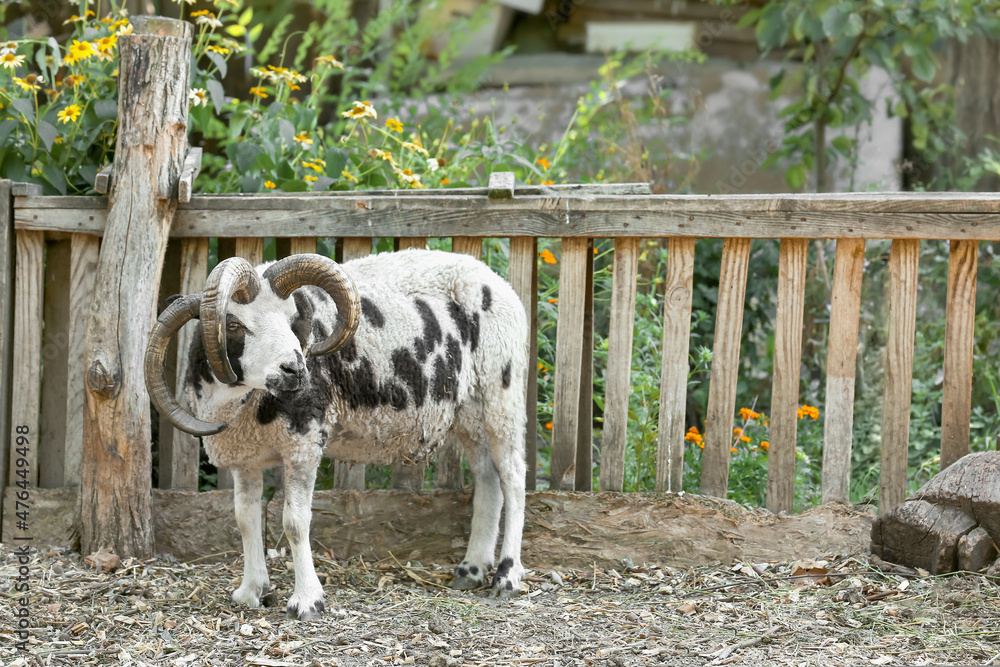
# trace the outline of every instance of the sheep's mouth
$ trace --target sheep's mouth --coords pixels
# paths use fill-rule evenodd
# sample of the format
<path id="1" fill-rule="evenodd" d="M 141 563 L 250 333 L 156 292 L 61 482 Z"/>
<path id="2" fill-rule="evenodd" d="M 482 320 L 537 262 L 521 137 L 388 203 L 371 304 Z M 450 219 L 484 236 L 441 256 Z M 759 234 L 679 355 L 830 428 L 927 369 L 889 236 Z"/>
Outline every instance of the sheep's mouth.
<path id="1" fill-rule="evenodd" d="M 305 379 L 297 377 L 289 377 L 269 376 L 265 383 L 267 390 L 271 393 L 280 397 L 283 394 L 298 394 L 306 385 Z"/>

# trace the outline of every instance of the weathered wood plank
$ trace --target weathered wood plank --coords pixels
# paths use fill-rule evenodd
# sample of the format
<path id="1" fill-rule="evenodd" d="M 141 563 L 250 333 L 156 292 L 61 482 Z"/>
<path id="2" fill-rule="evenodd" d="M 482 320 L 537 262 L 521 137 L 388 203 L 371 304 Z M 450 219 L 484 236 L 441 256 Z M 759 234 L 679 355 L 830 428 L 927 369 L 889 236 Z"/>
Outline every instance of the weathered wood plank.
<path id="1" fill-rule="evenodd" d="M 733 422 L 736 409 L 736 396 L 746 283 L 751 243 L 750 239 L 728 238 L 724 240 L 715 325 L 715 334 L 707 412 L 707 421 L 700 493 L 723 498 L 727 497 L 730 451 L 733 440 Z"/>
<path id="2" fill-rule="evenodd" d="M 316 253 L 317 243 L 317 237 L 295 237 L 290 239 L 290 254 L 311 254 Z"/>
<path id="3" fill-rule="evenodd" d="M 29 444 L 27 457 L 10 456 L 10 483 L 17 481 L 15 462 L 17 458 L 25 458 L 28 464 L 28 480 L 31 486 L 37 486 L 39 477 L 38 460 L 43 318 L 44 258 L 44 235 L 40 232 L 16 232 L 16 270 L 14 312 L 14 343 L 12 365 L 11 404 L 11 442 L 16 442 L 18 427 L 27 427 Z"/>
<path id="4" fill-rule="evenodd" d="M 634 327 L 636 290 L 640 239 L 621 237 L 615 239 L 608 347 L 600 474 L 600 491 L 623 491 L 624 469 L 629 402 L 631 391 L 632 348 Z"/>
<path id="5" fill-rule="evenodd" d="M 793 511 L 798 398 L 799 394 L 804 307 L 807 266 L 808 239 L 782 239 L 780 249 L 777 305 L 774 348 L 772 400 L 770 422 L 770 444 L 768 467 L 767 507 L 774 513 Z"/>
<path id="6" fill-rule="evenodd" d="M 663 195 L 568 197 L 527 196 L 496 200 L 449 196 L 361 196 L 350 197 L 238 198 L 216 196 L 194 197 L 191 203 L 178 210 L 171 236 L 269 237 L 320 236 L 513 236 L 661 237 L 672 236 L 754 238 L 904 238 L 986 240 L 1000 237 L 1000 203 L 991 199 L 908 200 L 886 195 L 879 199 L 821 199 L 735 200 L 712 196 L 701 199 Z M 57 197 L 26 198 L 15 209 L 16 228 L 102 234 L 106 215 L 88 202 Z M 59 199 L 63 205 L 58 207 L 47 199 Z"/>
<path id="7" fill-rule="evenodd" d="M 580 380 L 577 445 L 575 491 L 591 491 L 593 486 L 593 379 L 594 315 L 594 284 L 593 239 L 587 239 L 584 315 L 582 354 L 579 370 Z"/>
<path id="8" fill-rule="evenodd" d="M 824 415 L 824 444 L 821 487 L 822 502 L 849 502 L 856 363 L 865 244 L 864 239 L 838 239 L 836 250 L 827 360 L 826 399 Z"/>
<path id="9" fill-rule="evenodd" d="M 454 237 L 452 243 L 452 251 L 458 253 L 463 253 L 481 260 L 483 247 L 483 237 L 466 237 Z"/>
<path id="10" fill-rule="evenodd" d="M 489 199 L 508 199 L 513 198 L 515 187 L 515 176 L 513 172 L 496 172 L 490 174 L 487 195 Z"/>
<path id="11" fill-rule="evenodd" d="M 84 446 L 81 475 L 81 549 L 86 552 L 107 548 L 122 557 L 146 557 L 154 551 L 150 502 L 150 449 L 149 400 L 142 374 L 144 353 L 152 325 L 167 239 L 176 207 L 177 184 L 187 147 L 186 136 L 193 24 L 159 17 L 134 16 L 132 33 L 119 39 L 119 116 L 107 233 L 101 247 L 95 291 L 87 329 Z"/>
<path id="12" fill-rule="evenodd" d="M 84 399 L 85 383 L 84 354 L 87 321 L 93 297 L 99 254 L 99 242 L 96 236 L 76 234 L 71 237 L 71 264 L 69 290 L 69 316 L 66 421 L 66 437 L 64 467 L 64 485 L 80 485 L 80 468 L 82 464 Z"/>
<path id="13" fill-rule="evenodd" d="M 200 438 L 174 428 L 171 451 L 165 467 L 164 453 L 161 449 L 160 488 L 198 490 L 200 455 Z M 209 239 L 183 239 L 181 245 L 180 284 L 179 291 L 184 294 L 196 293 L 204 290 L 208 275 Z M 196 325 L 190 324 L 181 329 L 176 336 L 178 353 L 177 362 L 176 386 L 182 386 L 190 364 L 189 351 L 196 332 Z M 183 408 L 189 409 L 187 398 L 183 391 L 174 395 Z"/>
<path id="14" fill-rule="evenodd" d="M 689 367 L 689 356 L 695 251 L 695 239 L 677 237 L 668 240 L 668 265 L 665 280 L 661 373 L 657 452 L 656 491 L 680 492 L 682 488 L 686 404 Z"/>
<path id="15" fill-rule="evenodd" d="M 530 490 L 536 489 L 538 424 L 537 411 L 537 360 L 538 356 L 537 343 L 537 239 L 528 237 L 510 238 L 510 256 L 508 270 L 508 280 L 521 300 L 526 312 L 529 329 L 529 353 L 526 392 L 526 438 L 525 442 L 526 462 L 526 488 Z"/>
<path id="16" fill-rule="evenodd" d="M 40 430 L 38 440 L 38 462 L 39 486 L 45 488 L 56 488 L 64 485 L 64 472 L 66 437 L 67 401 L 68 334 L 70 311 L 69 291 L 66 287 L 70 281 L 71 259 L 71 243 L 69 239 L 46 241 L 45 282 L 43 309 L 42 376 L 40 415 Z"/>
<path id="17" fill-rule="evenodd" d="M 889 323 L 886 350 L 886 367 L 882 427 L 882 445 L 879 513 L 882 517 L 904 501 L 906 494 L 906 481 L 913 365 L 913 352 L 917 303 L 919 248 L 919 240 L 894 240 L 890 254 Z"/>
<path id="18" fill-rule="evenodd" d="M 577 446 L 579 433 L 579 405 L 581 386 L 579 369 L 583 358 L 587 268 L 589 245 L 587 238 L 568 237 L 562 239 L 560 263 L 558 317 L 556 340 L 556 356 L 550 484 L 550 489 L 573 490 L 576 479 Z"/>
<path id="19" fill-rule="evenodd" d="M 334 488 L 345 490 L 363 490 L 365 486 L 365 465 L 334 460 Z M 367 256 L 372 253 L 372 239 L 367 237 L 343 239 L 343 262 Z"/>
<path id="20" fill-rule="evenodd" d="M 973 367 L 974 328 L 978 263 L 978 243 L 974 241 L 952 241 L 950 247 L 943 395 L 941 425 L 942 433 L 940 469 L 944 469 L 969 452 Z"/>
<path id="21" fill-rule="evenodd" d="M 157 300 L 157 313 L 163 312 L 167 306 L 167 298 L 182 292 L 181 283 L 181 271 L 183 260 L 182 240 L 173 239 L 168 242 L 164 260 Z M 174 440 L 185 436 L 183 432 L 175 428 L 161 413 L 158 417 L 158 477 L 157 482 L 158 488 L 172 488 L 172 480 L 174 449 Z M 179 357 L 178 337 L 175 336 L 168 345 L 163 364 L 164 374 L 170 391 L 176 395 L 178 386 L 177 379 L 177 368 Z"/>
<path id="22" fill-rule="evenodd" d="M 421 237 L 401 237 L 396 239 L 396 250 L 402 250 L 415 248 L 422 249 L 427 247 L 427 236 Z"/>
<path id="23" fill-rule="evenodd" d="M 15 275 L 14 267 L 16 250 L 13 220 L 13 198 L 11 181 L 0 178 L 0 535 L 4 514 L 4 491 L 7 482 L 8 460 L 12 440 L 9 436 L 12 432 L 10 418 L 12 355 L 14 340 L 13 302 Z"/>
<path id="24" fill-rule="evenodd" d="M 194 181 L 200 173 L 203 149 L 199 147 L 190 147 L 187 152 L 182 168 L 178 183 L 178 203 L 187 203 L 191 201 L 194 188 Z"/>

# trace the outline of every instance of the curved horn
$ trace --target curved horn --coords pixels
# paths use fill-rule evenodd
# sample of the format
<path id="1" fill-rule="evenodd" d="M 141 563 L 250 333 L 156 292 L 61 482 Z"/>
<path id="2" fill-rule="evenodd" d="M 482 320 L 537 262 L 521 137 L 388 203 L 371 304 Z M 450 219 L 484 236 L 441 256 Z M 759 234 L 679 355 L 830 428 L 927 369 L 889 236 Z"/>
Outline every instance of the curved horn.
<path id="1" fill-rule="evenodd" d="M 194 417 L 182 408 L 168 388 L 164 374 L 164 361 L 168 344 L 172 336 L 188 321 L 198 317 L 201 300 L 201 295 L 189 295 L 174 300 L 158 318 L 151 332 L 144 359 L 144 372 L 147 391 L 158 412 L 177 428 L 193 435 L 204 436 L 217 434 L 229 426 L 224 422 L 217 423 L 205 422 Z"/>
<path id="2" fill-rule="evenodd" d="M 324 256 L 316 254 L 301 254 L 288 257 L 277 262 L 266 269 L 263 275 L 270 283 L 273 290 L 280 298 L 287 298 L 294 290 L 306 285 L 314 285 L 326 291 L 337 305 L 337 321 L 331 334 L 323 341 L 314 342 L 306 353 L 311 356 L 329 355 L 344 345 L 353 337 L 359 323 L 360 315 L 359 295 L 353 281 L 336 262 Z"/>
<path id="3" fill-rule="evenodd" d="M 260 281 L 252 265 L 243 258 L 233 257 L 220 262 L 211 273 L 208 278 L 205 289 L 201 296 L 200 317 L 202 324 L 203 341 L 208 361 L 217 378 L 225 384 L 235 384 L 238 379 L 228 359 L 226 341 L 227 311 L 230 298 L 241 304 L 249 303 L 256 298 L 260 290 Z"/>

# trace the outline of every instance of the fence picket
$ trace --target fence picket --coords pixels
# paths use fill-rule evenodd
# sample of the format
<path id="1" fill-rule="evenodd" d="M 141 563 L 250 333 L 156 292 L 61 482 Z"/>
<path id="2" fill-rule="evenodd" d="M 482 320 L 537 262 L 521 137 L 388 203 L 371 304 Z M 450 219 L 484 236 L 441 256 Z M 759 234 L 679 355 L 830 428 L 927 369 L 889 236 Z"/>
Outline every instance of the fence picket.
<path id="1" fill-rule="evenodd" d="M 537 325 L 537 239 L 530 237 L 511 237 L 510 242 L 510 255 L 508 273 L 508 280 L 520 298 L 525 309 L 528 320 L 529 335 L 528 348 L 528 368 L 526 388 L 526 438 L 525 443 L 526 465 L 526 488 L 533 491 L 536 487 L 538 426 L 537 407 L 538 374 Z"/>
<path id="2" fill-rule="evenodd" d="M 768 465 L 767 507 L 774 513 L 793 511 L 797 414 L 800 379 L 803 320 L 807 266 L 808 239 L 781 239 L 780 251 L 776 322 L 775 327 L 773 385 L 770 422 L 770 447 Z"/>
<path id="3" fill-rule="evenodd" d="M 972 385 L 976 285 L 978 266 L 978 241 L 953 241 L 950 246 L 943 395 L 941 424 L 942 434 L 940 469 L 944 469 L 969 452 Z"/>
<path id="4" fill-rule="evenodd" d="M 728 238 L 724 240 L 715 326 L 715 335 L 709 394 L 701 486 L 701 494 L 725 498 L 728 486 L 730 451 L 733 440 L 732 426 L 736 407 L 736 395 L 744 304 L 751 240 L 744 238 Z"/>
<path id="5" fill-rule="evenodd" d="M 865 243 L 864 239 L 837 239 L 827 361 L 826 402 L 824 414 L 824 441 L 821 488 L 822 502 L 848 502 L 853 434 L 853 418 L 858 336 Z"/>
<path id="6" fill-rule="evenodd" d="M 27 426 L 28 451 L 25 457 L 15 456 L 13 450 L 10 458 L 10 484 L 18 480 L 15 463 L 18 458 L 27 459 L 27 478 L 30 486 L 38 486 L 38 453 L 43 321 L 44 271 L 44 232 L 20 232 L 16 233 L 16 263 L 14 329 L 11 394 L 11 442 L 16 446 L 18 427 Z M 7 507 L 8 516 L 12 510 Z"/>
<path id="7" fill-rule="evenodd" d="M 608 346 L 603 434 L 601 449 L 600 491 L 623 491 L 626 441 L 631 380 L 631 369 L 637 275 L 640 239 L 619 236 L 614 242 L 614 258 Z"/>
<path id="8" fill-rule="evenodd" d="M 182 243 L 177 239 L 168 239 L 161 276 L 158 296 L 157 313 L 163 312 L 167 306 L 167 298 L 181 292 Z M 157 482 L 159 489 L 172 489 L 172 461 L 174 454 L 174 440 L 183 436 L 182 432 L 174 428 L 165 415 L 160 414 L 158 422 L 158 475 Z M 178 340 L 176 336 L 168 345 L 163 364 L 164 373 L 169 389 L 176 394 L 177 378 L 182 376 L 177 376 L 178 349 Z"/>
<path id="9" fill-rule="evenodd" d="M 588 239 L 585 258 L 586 265 L 583 336 L 580 366 L 580 382 L 577 441 L 575 471 L 575 491 L 591 491 L 593 486 L 593 367 L 594 327 L 594 284 L 593 239 Z"/>
<path id="10" fill-rule="evenodd" d="M 668 265 L 665 279 L 660 400 L 659 405 L 657 463 L 655 491 L 682 491 L 686 402 L 689 367 L 689 356 L 695 251 L 694 238 L 672 237 L 668 240 Z"/>
<path id="11" fill-rule="evenodd" d="M 290 240 L 289 254 L 309 254 L 316 253 L 317 249 L 317 237 L 292 237 Z"/>
<path id="12" fill-rule="evenodd" d="M 567 237 L 562 239 L 557 331 L 550 487 L 554 490 L 560 489 L 573 490 L 576 479 L 577 446 L 579 434 L 580 368 L 585 340 L 586 284 L 589 244 L 587 238 Z"/>
<path id="13" fill-rule="evenodd" d="M 69 312 L 65 456 L 64 461 L 64 485 L 80 485 L 80 469 L 82 464 L 84 395 L 85 387 L 84 350 L 88 317 L 94 291 L 99 255 L 99 239 L 91 235 L 73 234 L 71 240 L 71 262 L 69 292 L 70 314 Z"/>
<path id="14" fill-rule="evenodd" d="M 894 239 L 890 255 L 889 311 L 890 315 L 886 351 L 886 373 L 884 395 L 882 429 L 882 454 L 879 511 L 881 517 L 905 500 L 912 379 L 918 280 L 919 240 L 907 239 Z"/>
<path id="15" fill-rule="evenodd" d="M 71 259 L 71 243 L 68 237 L 46 240 L 46 255 L 44 275 L 45 284 L 43 310 L 42 375 L 40 411 L 40 428 L 37 441 L 38 449 L 38 474 L 39 486 L 43 488 L 57 488 L 64 485 L 67 405 L 68 335 L 70 309 L 69 292 L 66 288 L 70 281 Z"/>

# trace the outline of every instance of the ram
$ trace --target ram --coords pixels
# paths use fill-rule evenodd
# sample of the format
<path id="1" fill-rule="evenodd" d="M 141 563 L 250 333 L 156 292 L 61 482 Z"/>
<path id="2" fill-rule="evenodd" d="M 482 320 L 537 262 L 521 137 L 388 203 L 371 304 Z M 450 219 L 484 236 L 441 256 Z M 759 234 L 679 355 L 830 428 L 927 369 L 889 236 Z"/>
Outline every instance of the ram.
<path id="1" fill-rule="evenodd" d="M 313 488 L 321 456 L 368 464 L 424 461 L 444 442 L 461 443 L 474 478 L 473 516 L 467 553 L 454 573 L 453 587 L 466 590 L 484 585 L 493 563 L 503 507 L 504 539 L 490 594 L 503 597 L 519 590 L 522 569 L 520 557 L 524 510 L 527 326 L 523 305 L 511 287 L 483 263 L 465 255 L 425 250 L 379 254 L 341 264 L 320 255 L 297 255 L 255 268 L 241 258 L 226 259 L 211 272 L 203 293 L 174 297 L 153 327 L 145 358 L 146 384 L 155 407 L 178 429 L 201 436 L 211 463 L 233 470 L 236 517 L 244 548 L 244 577 L 231 599 L 255 607 L 269 588 L 261 531 L 262 470 L 282 464 L 285 474 L 283 525 L 294 559 L 295 586 L 287 607 L 288 613 L 303 620 L 318 617 L 324 610 L 323 591 L 314 569 L 309 538 Z M 189 369 L 183 384 L 192 413 L 185 411 L 170 392 L 163 376 L 166 344 L 186 321 L 200 319 L 189 353 Z"/>

